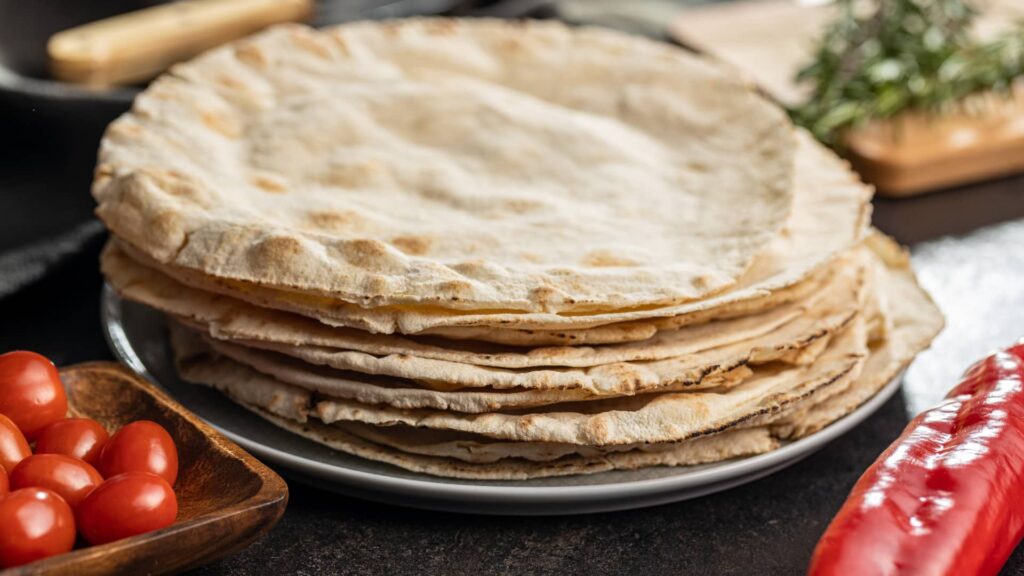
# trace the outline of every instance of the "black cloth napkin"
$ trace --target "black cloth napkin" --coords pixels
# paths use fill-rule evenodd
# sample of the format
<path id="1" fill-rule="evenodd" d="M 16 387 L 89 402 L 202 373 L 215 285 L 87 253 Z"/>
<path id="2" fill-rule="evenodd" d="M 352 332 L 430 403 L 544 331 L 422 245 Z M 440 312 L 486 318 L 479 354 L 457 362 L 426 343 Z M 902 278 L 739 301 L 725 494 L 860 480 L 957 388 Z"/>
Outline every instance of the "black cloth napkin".
<path id="1" fill-rule="evenodd" d="M 63 264 L 70 258 L 100 243 L 106 234 L 103 225 L 97 220 L 90 220 L 73 227 L 66 232 L 53 237 L 37 241 L 19 248 L 0 253 L 0 300 L 33 284 Z"/>

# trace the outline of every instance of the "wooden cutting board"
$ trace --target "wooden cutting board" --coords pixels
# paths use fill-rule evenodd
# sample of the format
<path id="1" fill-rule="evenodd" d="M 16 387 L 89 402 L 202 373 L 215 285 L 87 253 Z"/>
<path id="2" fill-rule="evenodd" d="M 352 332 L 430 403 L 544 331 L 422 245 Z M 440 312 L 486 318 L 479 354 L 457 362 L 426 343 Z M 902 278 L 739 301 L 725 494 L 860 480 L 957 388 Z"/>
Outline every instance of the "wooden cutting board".
<path id="1" fill-rule="evenodd" d="M 940 117 L 910 113 L 852 130 L 846 137 L 845 153 L 855 168 L 885 196 L 906 196 L 1024 171 L 1024 95 L 1018 93 L 1011 98 L 982 94 L 973 99 L 970 106 Z M 707 5 L 683 10 L 670 27 L 670 34 L 679 42 L 698 51 L 710 54 L 734 66 L 784 106 L 793 106 L 808 96 L 808 87 L 797 85 L 793 80 L 797 70 L 810 60 L 816 41 L 833 17 L 833 7 L 827 2 L 798 2 L 794 0 L 748 0 L 739 2 Z M 984 12 L 977 20 L 974 32 L 978 38 L 989 38 L 1024 17 L 1024 0 L 990 0 L 981 4 Z"/>

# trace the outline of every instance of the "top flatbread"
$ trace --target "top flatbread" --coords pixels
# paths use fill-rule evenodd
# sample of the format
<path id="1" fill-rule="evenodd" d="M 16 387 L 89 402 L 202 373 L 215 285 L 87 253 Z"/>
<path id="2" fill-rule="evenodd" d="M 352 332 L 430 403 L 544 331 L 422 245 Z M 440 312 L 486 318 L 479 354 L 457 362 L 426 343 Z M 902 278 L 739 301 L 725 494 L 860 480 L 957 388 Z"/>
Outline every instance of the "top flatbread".
<path id="1" fill-rule="evenodd" d="M 784 113 L 722 65 L 670 46 L 601 29 L 573 29 L 558 23 L 423 19 L 385 23 L 358 23 L 321 31 L 287 25 L 214 50 L 158 79 L 136 100 L 132 110 L 110 126 L 102 144 L 94 189 L 99 215 L 112 231 L 155 260 L 221 278 L 320 295 L 364 306 L 429 305 L 451 310 L 589 312 L 670 304 L 699 298 L 732 286 L 785 223 L 792 203 L 793 132 Z"/>
<path id="2" fill-rule="evenodd" d="M 226 295 L 261 307 L 284 310 L 315 318 L 326 324 L 354 328 L 375 333 L 432 334 L 452 339 L 467 339 L 523 346 L 600 344 L 644 340 L 661 330 L 667 330 L 715 319 L 751 314 L 799 298 L 815 290 L 825 265 L 860 241 L 866 232 L 870 217 L 871 188 L 863 185 L 846 164 L 803 132 L 798 132 L 794 208 L 784 230 L 754 262 L 737 284 L 726 292 L 702 300 L 670 306 L 590 314 L 520 313 L 461 313 L 436 307 L 386 307 L 366 308 L 323 297 L 221 279 L 180 266 L 161 264 L 123 240 L 119 245 L 133 259 L 184 284 L 210 292 Z"/>

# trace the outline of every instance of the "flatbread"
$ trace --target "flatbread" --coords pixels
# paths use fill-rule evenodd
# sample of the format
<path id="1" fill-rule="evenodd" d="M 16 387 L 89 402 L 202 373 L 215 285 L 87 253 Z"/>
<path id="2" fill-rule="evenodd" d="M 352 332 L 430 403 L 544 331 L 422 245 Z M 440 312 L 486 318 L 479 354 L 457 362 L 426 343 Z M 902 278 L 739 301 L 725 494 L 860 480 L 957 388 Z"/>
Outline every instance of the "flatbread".
<path id="1" fill-rule="evenodd" d="M 99 215 L 111 230 L 156 260 L 225 279 L 328 297 L 368 307 L 429 305 L 454 310 L 589 312 L 670 304 L 704 297 L 733 285 L 786 222 L 792 204 L 793 132 L 785 113 L 724 66 L 672 46 L 603 29 L 570 27 L 554 22 L 416 19 L 386 23 L 362 22 L 321 30 L 295 25 L 279 27 L 215 49 L 157 79 L 136 98 L 132 110 L 113 123 L 102 142 L 94 190 Z"/>
<path id="2" fill-rule="evenodd" d="M 490 463 L 511 458 L 527 460 L 534 462 L 548 462 L 569 456 L 596 457 L 619 452 L 638 451 L 653 452 L 677 450 L 681 444 L 692 441 L 652 444 L 647 443 L 596 447 L 571 444 L 497 441 L 473 434 L 438 430 L 429 430 L 402 425 L 383 427 L 351 422 L 340 422 L 332 425 L 352 435 L 370 442 L 414 454 L 445 457 L 473 463 Z"/>
<path id="3" fill-rule="evenodd" d="M 712 391 L 653 394 L 538 407 L 523 413 L 503 413 L 466 414 L 431 410 L 406 410 L 339 399 L 323 399 L 316 403 L 313 413 L 322 422 L 352 421 L 378 425 L 406 424 L 425 428 L 475 433 L 494 438 L 524 442 L 553 442 L 587 445 L 610 445 L 678 441 L 724 429 L 761 414 L 777 411 L 825 386 L 844 378 L 855 378 L 866 354 L 866 334 L 863 321 L 856 317 L 851 326 L 839 334 L 813 364 L 795 367 L 768 365 L 759 368 L 743 383 L 721 392 Z M 254 374 L 249 378 L 195 371 L 186 363 L 179 371 L 184 379 L 217 387 L 256 388 L 292 388 L 277 381 Z"/>
<path id="4" fill-rule="evenodd" d="M 753 315 L 773 308 L 811 297 L 824 286 L 844 263 L 833 261 L 814 270 L 803 280 L 770 292 L 677 316 L 657 317 L 660 312 L 645 311 L 638 320 L 631 320 L 579 329 L 522 329 L 484 326 L 459 326 L 430 329 L 408 336 L 472 342 L 476 345 L 490 344 L 523 347 L 605 345 L 647 340 L 664 330 L 674 330 L 713 321 Z M 175 283 L 211 297 L 227 298 L 232 305 L 240 301 L 263 311 L 290 312 L 289 316 L 315 317 L 314 311 L 318 305 L 329 317 L 336 308 L 342 316 L 357 319 L 352 324 L 321 319 L 319 323 L 338 329 L 347 329 L 364 334 L 384 335 L 401 334 L 393 330 L 378 332 L 372 325 L 382 318 L 391 318 L 397 310 L 384 308 L 375 310 L 359 309 L 336 301 L 316 300 L 234 282 L 229 282 L 177 267 L 164 265 L 148 257 L 122 239 L 112 237 L 101 256 L 102 269 L 109 282 L 126 297 L 144 301 L 149 297 L 157 307 L 165 296 L 134 283 L 154 283 L 147 276 L 150 271 Z M 273 301 L 276 297 L 284 298 L 284 303 Z M 422 309 L 411 314 L 423 316 Z M 194 311 L 189 311 L 184 316 L 194 315 Z M 620 317 L 633 317 L 631 313 Z"/>
<path id="5" fill-rule="evenodd" d="M 312 346 L 290 346 L 264 341 L 238 341 L 242 346 L 290 356 L 309 364 L 330 367 L 344 372 L 415 381 L 422 386 L 444 391 L 478 388 L 493 390 L 581 390 L 593 396 L 621 396 L 684 387 L 698 387 L 705 378 L 718 376 L 742 366 L 777 361 L 799 364 L 811 362 L 821 349 L 814 344 L 826 341 L 830 335 L 844 327 L 857 313 L 862 304 L 862 284 L 855 282 L 820 302 L 821 309 L 815 309 L 763 336 L 664 360 L 636 362 L 617 362 L 585 368 L 564 368 L 550 367 L 515 370 L 437 360 L 402 354 L 379 357 L 365 353 Z M 268 363 L 252 358 L 240 358 L 241 351 L 225 349 L 227 353 L 251 365 Z"/>
<path id="6" fill-rule="evenodd" d="M 647 362 L 620 362 L 585 368 L 546 368 L 511 370 L 401 356 L 378 357 L 362 353 L 314 347 L 293 347 L 258 341 L 239 341 L 240 345 L 284 354 L 314 365 L 327 366 L 342 371 L 412 380 L 440 390 L 450 390 L 470 388 L 550 390 L 582 389 L 592 395 L 605 396 L 631 395 L 664 389 L 678 385 L 695 385 L 708 376 L 715 376 L 741 366 L 781 360 L 799 364 L 814 358 L 814 353 L 803 354 L 813 343 L 826 339 L 836 330 L 843 327 L 857 312 L 844 310 L 821 318 L 821 325 L 808 332 L 806 319 L 795 321 L 776 332 L 750 342 L 744 341 L 690 355 Z"/>
<path id="7" fill-rule="evenodd" d="M 332 299 L 267 288 L 250 283 L 224 280 L 179 266 L 163 264 L 121 239 L 121 248 L 135 260 L 190 286 L 242 300 L 260 307 L 288 311 L 318 319 L 325 324 L 350 327 L 374 333 L 432 334 L 455 339 L 471 339 L 516 345 L 575 344 L 595 344 L 647 339 L 658 330 L 672 329 L 709 320 L 751 314 L 800 297 L 814 288 L 804 281 L 862 240 L 870 220 L 871 188 L 863 185 L 846 164 L 804 132 L 797 132 L 796 178 L 793 211 L 784 231 L 754 261 L 739 283 L 724 293 L 702 300 L 679 305 L 590 314 L 510 313 L 491 311 L 471 313 L 421 306 L 363 308 Z"/>
<path id="8" fill-rule="evenodd" d="M 112 238 L 101 259 L 104 275 L 121 296 L 165 311 L 180 377 L 218 390 L 276 425 L 345 452 L 429 474 L 472 479 L 521 479 L 664 465 L 691 465 L 761 453 L 826 426 L 861 405 L 925 347 L 942 327 L 942 316 L 917 284 L 904 252 L 882 235 L 868 234 L 871 192 L 842 160 L 790 123 L 783 112 L 720 64 L 657 42 L 551 22 L 416 19 L 348 24 L 322 31 L 288 24 L 213 50 L 154 81 L 104 136 L 92 192 Z"/>
<path id="9" fill-rule="evenodd" d="M 412 450 L 412 439 L 401 426 L 392 428 L 349 423 L 324 424 L 313 419 L 303 424 L 267 413 L 257 399 L 239 399 L 250 409 L 279 426 L 339 450 L 424 473 L 466 479 L 522 479 L 571 474 L 593 473 L 621 468 L 706 462 L 752 454 L 774 449 L 774 437 L 793 438 L 811 434 L 853 410 L 899 373 L 917 354 L 926 347 L 943 326 L 942 315 L 928 296 L 917 284 L 905 254 L 890 240 L 875 233 L 867 242 L 885 265 L 877 274 L 879 297 L 869 300 L 885 302 L 881 306 L 891 315 L 885 341 L 875 341 L 859 376 L 846 384 L 840 379 L 795 402 L 774 414 L 754 417 L 735 425 L 752 428 L 731 428 L 720 434 L 659 445 L 654 449 L 667 448 L 668 452 L 639 452 L 636 445 L 622 444 L 610 449 L 572 443 L 530 442 L 511 442 L 493 439 L 477 434 L 417 428 L 418 446 L 415 450 L 451 454 L 447 456 L 418 454 L 395 449 L 396 444 Z M 708 452 L 703 449 L 713 445 L 717 448 Z M 694 456 L 699 447 L 701 456 Z"/>
<path id="10" fill-rule="evenodd" d="M 927 346 L 944 325 L 941 313 L 925 292 L 918 287 L 906 259 L 895 245 L 883 237 L 875 236 L 868 241 L 886 260 L 890 268 L 881 278 L 882 289 L 892 302 L 892 324 L 888 340 L 874 343 L 860 376 L 845 391 L 822 402 L 810 403 L 803 409 L 768 425 L 745 429 L 731 429 L 720 434 L 664 445 L 688 454 L 674 463 L 662 453 L 624 452 L 620 455 L 588 452 L 589 448 L 567 445 L 498 442 L 474 435 L 462 435 L 457 444 L 446 447 L 453 453 L 476 454 L 480 462 L 468 462 L 458 458 L 416 454 L 358 437 L 353 432 L 369 437 L 388 433 L 388 428 L 375 428 L 368 434 L 366 426 L 330 426 L 314 421 L 302 425 L 267 413 L 252 405 L 247 407 L 278 426 L 330 447 L 366 458 L 388 463 L 412 471 L 447 477 L 483 480 L 514 480 L 601 472 L 622 468 L 706 462 L 754 454 L 775 448 L 774 438 L 797 438 L 813 433 L 850 412 L 874 394 L 909 364 L 913 357 Z M 427 438 L 420 446 L 430 446 L 434 431 L 429 431 Z M 427 449 L 434 451 L 444 451 L 443 443 Z M 691 455 L 700 448 L 701 457 Z M 703 451 L 712 446 L 717 447 L 709 453 Z M 543 460 L 531 461 L 527 455 Z M 389 442 L 398 443 L 393 435 Z"/>
<path id="11" fill-rule="evenodd" d="M 502 389 L 583 389 L 592 394 L 608 396 L 629 395 L 657 390 L 678 384 L 697 383 L 706 376 L 718 374 L 746 364 L 759 364 L 779 360 L 800 364 L 814 358 L 814 354 L 802 354 L 813 343 L 828 338 L 832 333 L 846 325 L 857 312 L 856 307 L 849 306 L 838 310 L 831 310 L 822 316 L 803 316 L 765 336 L 681 356 L 652 361 L 618 362 L 583 368 L 550 367 L 514 370 L 419 358 L 415 356 L 397 355 L 379 357 L 363 353 L 310 346 L 296 347 L 261 341 L 238 341 L 241 345 L 285 354 L 314 365 L 328 366 L 343 371 L 413 380 L 441 389 L 483 388 Z"/>
<path id="12" fill-rule="evenodd" d="M 860 278 L 866 267 L 862 254 L 852 254 L 841 260 L 838 269 L 820 289 L 796 301 L 784 303 L 760 314 L 688 326 L 680 329 L 660 331 L 644 341 L 602 346 L 547 346 L 530 348 L 468 341 L 454 341 L 437 338 L 419 338 L 388 334 L 373 334 L 349 328 L 330 327 L 307 318 L 259 307 L 240 300 L 188 287 L 132 260 L 113 242 L 103 252 L 101 258 L 103 274 L 122 297 L 140 302 L 202 328 L 221 340 L 256 340 L 296 346 L 308 345 L 342 349 L 378 356 L 403 355 L 427 359 L 512 369 L 548 366 L 586 367 L 619 362 L 659 360 L 687 355 L 730 343 L 763 336 L 803 316 L 821 317 L 827 311 L 853 309 L 861 299 L 857 293 L 863 282 Z"/>
<path id="13" fill-rule="evenodd" d="M 702 464 L 755 455 L 773 450 L 779 446 L 766 427 L 731 430 L 678 443 L 671 450 L 614 452 L 592 457 L 570 456 L 547 462 L 537 462 L 521 459 L 506 459 L 484 464 L 466 462 L 451 458 L 425 456 L 401 451 L 362 439 L 337 426 L 329 426 L 313 421 L 299 423 L 270 414 L 254 406 L 241 404 L 276 426 L 336 450 L 371 460 L 387 463 L 410 471 L 444 477 L 474 480 L 524 480 L 537 478 L 599 473 L 615 470 L 630 470 L 655 466 L 682 466 Z"/>
<path id="14" fill-rule="evenodd" d="M 856 377 L 865 356 L 866 336 L 856 320 L 812 365 L 799 367 L 777 366 L 759 368 L 752 376 L 739 385 L 720 393 L 707 391 L 655 394 L 536 408 L 525 414 L 488 413 L 472 415 L 424 410 L 404 410 L 360 405 L 351 401 L 325 400 L 316 404 L 316 417 L 323 422 L 353 421 L 379 425 L 404 424 L 427 428 L 468 432 L 495 438 L 524 442 L 559 442 L 586 445 L 606 445 L 678 441 L 722 430 L 757 415 L 777 411 L 811 393 L 840 379 Z"/>
<path id="15" fill-rule="evenodd" d="M 182 373 L 200 381 L 219 382 L 254 382 L 269 389 L 277 387 L 279 383 L 290 385 L 282 395 L 295 398 L 295 405 L 310 406 L 313 393 L 336 398 L 350 399 L 365 404 L 384 404 L 398 408 L 428 408 L 470 413 L 490 412 L 507 409 L 519 409 L 567 402 L 603 399 L 583 389 L 550 389 L 542 390 L 477 388 L 446 390 L 425 387 L 413 381 L 341 372 L 328 368 L 313 366 L 285 355 L 253 349 L 213 340 L 172 322 L 171 329 L 172 341 Z M 666 387 L 660 391 L 687 391 L 735 386 L 751 375 L 751 369 L 744 365 L 725 371 L 720 370 L 697 381 L 685 381 Z"/>
<path id="16" fill-rule="evenodd" d="M 787 324 L 799 321 L 805 326 L 803 333 L 789 329 L 801 340 L 830 327 L 828 320 L 816 326 L 814 320 L 834 314 L 851 315 L 861 304 L 868 267 L 865 255 L 859 251 L 840 259 L 826 282 L 803 298 L 751 315 L 696 324 L 677 329 L 659 331 L 645 341 L 601 346 L 552 346 L 529 348 L 474 342 L 375 334 L 349 328 L 331 327 L 302 316 L 254 306 L 239 300 L 191 288 L 128 258 L 113 242 L 105 249 L 101 259 L 104 275 L 122 297 L 142 303 L 172 315 L 222 340 L 259 341 L 286 346 L 309 346 L 359 352 L 379 357 L 397 355 L 507 369 L 521 369 L 551 366 L 568 367 L 589 367 L 621 362 L 660 360 L 694 354 L 706 350 L 770 335 Z"/>
<path id="17" fill-rule="evenodd" d="M 801 437 L 815 432 L 858 407 L 882 388 L 907 367 L 916 355 L 925 349 L 944 326 L 944 319 L 941 312 L 925 291 L 919 287 L 910 269 L 909 256 L 897 244 L 887 237 L 877 233 L 868 238 L 868 244 L 887 263 L 880 280 L 884 286 L 885 299 L 880 299 L 888 311 L 886 315 L 889 320 L 884 328 L 889 337 L 873 345 L 862 376 L 855 385 L 827 400 L 773 424 L 774 435 L 785 438 Z"/>

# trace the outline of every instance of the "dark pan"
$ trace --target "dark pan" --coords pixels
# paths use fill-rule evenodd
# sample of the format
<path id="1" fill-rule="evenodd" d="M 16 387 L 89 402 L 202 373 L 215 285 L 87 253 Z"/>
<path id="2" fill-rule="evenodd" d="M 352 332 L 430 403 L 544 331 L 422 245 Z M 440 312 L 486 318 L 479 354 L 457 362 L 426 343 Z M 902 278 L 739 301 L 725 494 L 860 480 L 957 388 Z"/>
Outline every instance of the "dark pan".
<path id="1" fill-rule="evenodd" d="M 39 129 L 55 123 L 97 136 L 104 125 L 129 107 L 138 88 L 119 88 L 107 90 L 90 90 L 49 79 L 47 69 L 46 42 L 52 34 L 68 28 L 128 11 L 140 9 L 159 3 L 153 0 L 0 0 L 0 112 L 13 120 Z"/>

